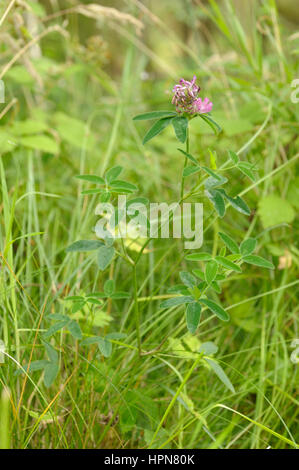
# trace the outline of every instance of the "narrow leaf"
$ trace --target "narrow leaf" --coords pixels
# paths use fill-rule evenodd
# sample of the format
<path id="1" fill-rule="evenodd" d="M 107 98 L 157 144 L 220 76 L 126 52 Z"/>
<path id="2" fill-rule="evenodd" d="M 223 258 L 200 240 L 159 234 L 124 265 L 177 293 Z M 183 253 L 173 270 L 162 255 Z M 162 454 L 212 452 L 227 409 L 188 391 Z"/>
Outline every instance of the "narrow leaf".
<path id="1" fill-rule="evenodd" d="M 220 365 L 215 361 L 211 359 L 205 358 L 205 361 L 209 364 L 223 384 L 233 393 L 235 393 L 235 390 L 231 382 Z"/>
<path id="2" fill-rule="evenodd" d="M 207 263 L 205 271 L 205 278 L 207 283 L 210 284 L 213 282 L 216 276 L 218 268 L 218 265 L 216 261 L 212 260 Z"/>
<path id="3" fill-rule="evenodd" d="M 241 273 L 242 271 L 240 267 L 228 259 L 222 256 L 216 256 L 215 259 L 217 262 L 217 263 L 221 265 L 227 269 L 235 271 Z"/>
<path id="4" fill-rule="evenodd" d="M 74 320 L 73 320 L 69 323 L 68 328 L 70 333 L 73 337 L 73 338 L 77 340 L 81 340 L 82 338 L 82 334 L 81 329 L 78 323 Z"/>
<path id="5" fill-rule="evenodd" d="M 171 111 L 152 111 L 154 112 L 149 112 L 137 115 L 132 119 L 136 121 L 142 120 L 146 120 L 159 119 L 166 117 L 176 116 L 176 113 Z"/>
<path id="6" fill-rule="evenodd" d="M 122 172 L 123 168 L 122 166 L 114 166 L 106 172 L 105 177 L 108 183 L 110 183 L 116 179 L 120 174 Z"/>
<path id="7" fill-rule="evenodd" d="M 223 198 L 220 192 L 216 190 L 211 190 L 205 192 L 209 200 L 211 201 L 215 208 L 218 214 L 221 218 L 225 215 L 225 203 Z"/>
<path id="8" fill-rule="evenodd" d="M 240 162 L 238 165 L 238 169 L 250 179 L 253 181 L 257 180 L 256 179 L 254 174 L 251 169 L 247 168 L 248 167 Z"/>
<path id="9" fill-rule="evenodd" d="M 179 296 L 181 297 L 176 297 L 170 298 L 164 301 L 160 304 L 160 308 L 169 308 L 180 305 L 192 302 L 194 301 L 193 297 L 189 296 Z"/>
<path id="10" fill-rule="evenodd" d="M 109 280 L 107 280 L 104 285 L 104 292 L 109 298 L 113 293 L 115 288 L 115 284 L 113 279 Z"/>
<path id="11" fill-rule="evenodd" d="M 253 238 L 248 238 L 241 243 L 240 247 L 240 251 L 243 256 L 250 255 L 255 249 L 256 248 L 257 240 Z"/>
<path id="12" fill-rule="evenodd" d="M 102 245 L 98 251 L 98 266 L 101 271 L 104 271 L 110 264 L 114 256 L 115 251 L 113 247 L 109 247 L 104 245 L 103 247 Z"/>
<path id="13" fill-rule="evenodd" d="M 167 117 L 163 119 L 161 119 L 154 124 L 149 130 L 145 136 L 143 140 L 143 145 L 144 145 L 150 140 L 156 136 L 164 130 L 171 122 L 173 118 L 174 117 Z"/>
<path id="14" fill-rule="evenodd" d="M 228 150 L 228 153 L 230 158 L 233 162 L 233 163 L 237 164 L 239 162 L 239 158 L 237 154 L 234 151 Z"/>
<path id="15" fill-rule="evenodd" d="M 200 302 L 204 304 L 219 318 L 223 321 L 229 321 L 230 317 L 229 315 L 220 305 L 209 299 L 199 299 Z"/>
<path id="16" fill-rule="evenodd" d="M 129 191 L 137 191 L 138 189 L 138 187 L 136 185 L 129 183 L 125 181 L 119 180 L 114 180 L 114 181 L 110 183 L 110 186 L 111 190 L 116 190 L 123 189 Z"/>
<path id="17" fill-rule="evenodd" d="M 107 358 L 108 357 L 111 355 L 112 351 L 112 346 L 111 342 L 106 339 L 100 338 L 99 337 L 98 345 L 99 349 L 103 356 Z"/>
<path id="18" fill-rule="evenodd" d="M 188 124 L 188 120 L 186 117 L 182 116 L 177 116 L 173 118 L 172 123 L 176 136 L 180 142 L 184 143 L 186 141 L 187 135 Z"/>
<path id="19" fill-rule="evenodd" d="M 119 299 L 126 299 L 131 297 L 131 294 L 126 292 L 118 292 L 111 294 L 110 298 L 116 300 Z"/>
<path id="20" fill-rule="evenodd" d="M 235 198 L 233 198 L 227 195 L 223 189 L 221 189 L 222 194 L 225 196 L 230 203 L 233 208 L 242 213 L 246 215 L 250 215 L 251 213 L 250 209 L 247 205 L 243 199 L 238 196 Z"/>
<path id="21" fill-rule="evenodd" d="M 47 364 L 44 370 L 44 383 L 47 388 L 51 386 L 57 376 L 59 371 L 59 367 L 58 363 L 54 362 L 51 362 Z"/>
<path id="22" fill-rule="evenodd" d="M 191 274 L 190 273 L 185 271 L 181 271 L 179 274 L 182 282 L 183 282 L 183 284 L 190 288 L 191 288 L 195 287 L 197 283 L 195 277 Z"/>
<path id="23" fill-rule="evenodd" d="M 188 166 L 184 168 L 183 172 L 183 176 L 186 177 L 190 176 L 190 175 L 198 173 L 200 170 L 200 168 L 201 167 L 192 165 L 193 166 Z"/>
<path id="24" fill-rule="evenodd" d="M 222 131 L 221 127 L 209 116 L 206 114 L 198 114 L 197 116 L 204 120 L 211 128 L 216 135 Z"/>
<path id="25" fill-rule="evenodd" d="M 200 353 L 202 352 L 207 355 L 217 354 L 218 348 L 213 342 L 208 341 L 201 344 L 199 351 Z"/>
<path id="26" fill-rule="evenodd" d="M 52 336 L 57 332 L 61 330 L 64 326 L 66 326 L 69 321 L 69 319 L 65 320 L 63 320 L 56 323 L 49 328 L 43 335 L 44 338 L 48 338 Z"/>
<path id="27" fill-rule="evenodd" d="M 243 257 L 243 261 L 249 264 L 250 264 L 266 268 L 271 269 L 275 269 L 274 265 L 272 263 L 265 259 L 259 256 L 255 255 L 248 255 Z"/>
<path id="28" fill-rule="evenodd" d="M 219 234 L 223 241 L 227 247 L 232 253 L 237 254 L 239 253 L 239 249 L 238 245 L 231 237 L 226 234 L 222 232 L 219 232 Z"/>
<path id="29" fill-rule="evenodd" d="M 178 148 L 179 151 L 183 154 L 196 165 L 199 166 L 198 161 L 190 154 L 181 149 Z"/>
<path id="30" fill-rule="evenodd" d="M 73 243 L 73 244 L 66 248 L 67 253 L 68 252 L 86 252 L 96 250 L 102 246 L 103 246 L 103 242 L 98 240 L 80 240 Z"/>
<path id="31" fill-rule="evenodd" d="M 76 178 L 79 179 L 91 182 L 97 184 L 105 184 L 105 180 L 101 177 L 93 175 L 77 175 Z"/>
<path id="32" fill-rule="evenodd" d="M 194 334 L 199 324 L 201 315 L 201 305 L 197 302 L 193 302 L 188 304 L 186 311 L 186 317 L 187 327 L 190 332 L 190 333 Z"/>

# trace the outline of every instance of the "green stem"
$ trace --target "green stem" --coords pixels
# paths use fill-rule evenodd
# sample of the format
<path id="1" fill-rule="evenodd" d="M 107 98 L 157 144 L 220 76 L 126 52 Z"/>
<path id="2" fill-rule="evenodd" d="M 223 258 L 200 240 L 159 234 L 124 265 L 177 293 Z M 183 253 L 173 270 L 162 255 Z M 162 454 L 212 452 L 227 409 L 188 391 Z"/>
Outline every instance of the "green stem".
<path id="1" fill-rule="evenodd" d="M 181 187 L 180 197 L 182 200 L 184 193 L 184 181 L 185 179 L 183 174 L 182 172 Z M 186 146 L 186 153 L 189 153 L 189 129 L 187 128 Z M 187 165 L 188 158 L 185 156 L 184 166 L 183 171 L 183 173 Z"/>
<path id="2" fill-rule="evenodd" d="M 140 326 L 140 318 L 139 314 L 138 297 L 137 277 L 136 272 L 136 263 L 133 268 L 134 289 L 134 299 L 135 319 L 137 338 L 137 340 L 139 356 L 141 356 L 141 345 Z"/>

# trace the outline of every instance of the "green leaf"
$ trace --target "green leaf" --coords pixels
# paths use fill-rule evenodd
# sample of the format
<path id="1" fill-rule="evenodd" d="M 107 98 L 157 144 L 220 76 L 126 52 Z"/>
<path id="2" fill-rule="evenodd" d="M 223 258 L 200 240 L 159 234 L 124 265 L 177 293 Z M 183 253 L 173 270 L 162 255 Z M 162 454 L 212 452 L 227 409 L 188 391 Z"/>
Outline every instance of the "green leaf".
<path id="1" fill-rule="evenodd" d="M 235 390 L 231 382 L 220 365 L 215 361 L 211 359 L 205 358 L 203 359 L 209 364 L 223 384 L 233 393 L 235 393 Z"/>
<path id="2" fill-rule="evenodd" d="M 149 201 L 147 198 L 141 197 L 137 197 L 132 199 L 128 201 L 127 202 L 126 207 L 128 208 L 133 204 L 141 204 L 146 205 L 150 202 Z"/>
<path id="3" fill-rule="evenodd" d="M 180 305 L 192 302 L 194 301 L 193 297 L 189 296 L 179 296 L 181 297 L 176 297 L 170 298 L 164 301 L 160 304 L 160 308 L 169 308 Z"/>
<path id="4" fill-rule="evenodd" d="M 225 196 L 230 203 L 232 207 L 241 213 L 245 214 L 246 215 L 250 215 L 251 213 L 250 209 L 249 208 L 243 199 L 238 196 L 235 198 L 233 198 L 227 195 L 223 189 L 221 190 L 220 190 Z"/>
<path id="5" fill-rule="evenodd" d="M 204 272 L 199 269 L 193 269 L 192 271 L 197 277 L 203 281 L 205 280 L 205 276 Z"/>
<path id="6" fill-rule="evenodd" d="M 209 200 L 211 201 L 215 208 L 218 214 L 221 218 L 225 215 L 225 209 L 226 211 L 225 204 L 225 203 L 221 193 L 219 191 L 215 190 L 211 190 L 207 191 L 206 189 L 206 194 Z"/>
<path id="7" fill-rule="evenodd" d="M 197 282 L 194 276 L 188 272 L 184 271 L 182 271 L 179 273 L 182 283 L 183 281 L 183 284 L 190 288 L 192 288 L 196 286 Z"/>
<path id="8" fill-rule="evenodd" d="M 93 336 L 95 337 L 90 337 L 86 338 L 83 340 L 82 340 L 80 344 L 83 345 L 85 345 L 98 344 L 100 339 L 102 338 L 98 336 Z"/>
<path id="9" fill-rule="evenodd" d="M 187 135 L 188 124 L 188 120 L 186 117 L 182 116 L 177 116 L 172 119 L 172 123 L 176 136 L 180 142 L 184 143 L 186 141 Z"/>
<path id="10" fill-rule="evenodd" d="M 253 238 L 248 238 L 241 243 L 240 247 L 240 251 L 243 256 L 250 255 L 255 249 L 256 248 L 257 240 Z"/>
<path id="11" fill-rule="evenodd" d="M 138 188 L 136 185 L 129 183 L 125 181 L 119 180 L 113 180 L 115 181 L 111 182 L 109 186 L 112 192 L 126 192 L 130 193 L 134 192 L 138 190 Z"/>
<path id="12" fill-rule="evenodd" d="M 50 362 L 54 363 L 58 363 L 58 354 L 56 350 L 47 342 L 46 341 L 42 341 L 45 347 L 46 351 L 47 354 L 50 361 Z"/>
<path id="13" fill-rule="evenodd" d="M 72 301 L 83 301 L 86 299 L 82 296 L 68 296 L 64 298 L 64 300 L 69 301 L 69 300 Z M 50 315 L 49 316 L 50 318 Z"/>
<path id="14" fill-rule="evenodd" d="M 82 338 L 82 332 L 80 327 L 78 323 L 74 320 L 73 320 L 69 323 L 68 328 L 70 333 L 73 337 L 73 338 L 77 340 L 81 340 Z"/>
<path id="15" fill-rule="evenodd" d="M 105 184 L 105 180 L 101 177 L 94 175 L 77 175 L 76 178 L 79 179 L 90 182 L 97 184 Z"/>
<path id="16" fill-rule="evenodd" d="M 26 119 L 25 121 L 15 121 L 10 129 L 10 130 L 14 135 L 18 136 L 22 135 L 39 134 L 45 131 L 47 131 L 48 127 L 44 122 L 34 120 L 30 119 Z"/>
<path id="17" fill-rule="evenodd" d="M 190 332 L 190 333 L 194 334 L 199 324 L 201 315 L 201 305 L 197 302 L 193 302 L 188 304 L 186 311 L 186 317 L 187 327 Z"/>
<path id="18" fill-rule="evenodd" d="M 83 308 L 86 302 L 85 300 L 80 302 L 75 302 L 72 307 L 71 312 L 73 314 L 74 314 L 79 311 Z"/>
<path id="19" fill-rule="evenodd" d="M 218 282 L 214 281 L 211 283 L 211 287 L 219 294 L 220 294 L 222 290 Z"/>
<path id="20" fill-rule="evenodd" d="M 223 241 L 227 247 L 232 253 L 237 254 L 239 253 L 239 249 L 238 245 L 231 237 L 226 234 L 222 232 L 219 232 L 219 234 Z"/>
<path id="21" fill-rule="evenodd" d="M 183 154 L 197 166 L 199 166 L 198 161 L 190 154 L 179 148 L 177 149 Z"/>
<path id="22" fill-rule="evenodd" d="M 106 203 L 107 202 L 110 200 L 111 194 L 109 191 L 106 191 L 102 193 L 100 197 L 100 202 Z"/>
<path id="23" fill-rule="evenodd" d="M 35 2 L 34 0 L 27 0 L 27 3 L 30 8 L 35 15 L 41 18 L 45 16 L 46 15 L 46 11 L 44 6 Z"/>
<path id="24" fill-rule="evenodd" d="M 75 242 L 68 247 L 66 249 L 67 252 L 86 252 L 96 250 L 105 244 L 101 241 L 97 240 L 80 240 Z"/>
<path id="25" fill-rule="evenodd" d="M 87 139 L 87 123 L 82 120 L 77 119 L 70 116 L 62 112 L 58 112 L 54 114 L 53 119 L 54 128 L 60 135 L 63 140 L 78 148 L 78 149 L 82 149 L 82 145 L 83 141 L 87 150 L 90 150 L 94 148 L 96 144 L 96 140 L 93 134 L 89 129 Z"/>
<path id="26" fill-rule="evenodd" d="M 104 292 L 109 298 L 112 295 L 115 289 L 115 284 L 113 279 L 109 279 L 111 280 L 107 280 L 104 285 Z"/>
<path id="27" fill-rule="evenodd" d="M 216 354 L 218 350 L 218 347 L 212 342 L 208 341 L 201 344 L 199 351 L 201 354 L 202 352 L 206 355 L 209 355 Z"/>
<path id="28" fill-rule="evenodd" d="M 44 383 L 47 388 L 50 387 L 56 378 L 58 374 L 59 370 L 59 366 L 58 363 L 54 362 L 51 362 L 47 364 L 44 370 Z"/>
<path id="29" fill-rule="evenodd" d="M 205 271 L 205 278 L 207 283 L 210 284 L 213 282 L 216 276 L 218 268 L 218 265 L 216 261 L 212 260 L 207 263 Z"/>
<path id="30" fill-rule="evenodd" d="M 229 180 L 225 177 L 217 178 L 217 179 L 211 176 L 212 177 L 207 178 L 204 182 L 205 189 L 210 191 L 212 189 L 219 188 L 217 187 L 221 186 L 227 182 Z"/>
<path id="31" fill-rule="evenodd" d="M 250 264 L 266 268 L 271 269 L 275 269 L 274 265 L 272 263 L 265 259 L 259 256 L 255 255 L 248 255 L 243 257 L 243 261 L 249 264 Z"/>
<path id="32" fill-rule="evenodd" d="M 176 113 L 171 111 L 152 111 L 154 112 L 149 112 L 137 115 L 132 119 L 136 121 L 141 120 L 145 120 L 160 119 L 166 117 L 176 116 Z"/>
<path id="33" fill-rule="evenodd" d="M 220 305 L 209 299 L 202 299 L 203 298 L 199 299 L 199 301 L 207 306 L 217 317 L 223 321 L 229 321 L 230 317 L 229 315 Z"/>
<path id="34" fill-rule="evenodd" d="M 50 314 L 49 316 L 48 314 L 46 318 L 51 320 L 60 321 L 69 321 L 69 317 L 65 316 L 67 315 L 55 314 Z M 66 298 L 63 299 L 66 300 Z"/>
<path id="35" fill-rule="evenodd" d="M 221 127 L 209 116 L 206 114 L 198 114 L 197 116 L 204 120 L 212 129 L 216 135 L 222 131 Z"/>
<path id="36" fill-rule="evenodd" d="M 20 140 L 20 144 L 31 149 L 37 150 L 48 153 L 55 154 L 59 152 L 59 146 L 55 140 L 54 139 L 44 135 L 38 135 L 34 136 L 30 136 L 22 137 Z"/>
<path id="37" fill-rule="evenodd" d="M 161 119 L 154 124 L 149 130 L 146 134 L 143 140 L 143 145 L 144 145 L 150 140 L 156 136 L 164 130 L 171 122 L 173 118 L 174 117 L 167 117 L 163 119 Z"/>
<path id="38" fill-rule="evenodd" d="M 114 247 L 109 247 L 105 245 L 99 248 L 98 253 L 98 266 L 101 271 L 104 271 L 110 264 L 114 256 L 115 252 Z"/>
<path id="39" fill-rule="evenodd" d="M 216 256 L 215 259 L 217 262 L 217 263 L 221 265 L 227 269 L 235 271 L 241 273 L 242 271 L 240 267 L 228 259 L 222 256 Z"/>
<path id="40" fill-rule="evenodd" d="M 190 175 L 198 173 L 200 170 L 200 168 L 201 167 L 192 165 L 193 166 L 188 166 L 184 168 L 183 172 L 183 176 L 186 177 L 190 176 Z"/>
<path id="41" fill-rule="evenodd" d="M 256 179 L 254 174 L 251 169 L 248 168 L 246 164 L 246 162 L 239 162 L 238 166 L 237 166 L 240 171 L 244 174 L 250 179 L 253 181 L 257 180 Z"/>
<path id="42" fill-rule="evenodd" d="M 28 372 L 29 373 L 36 371 L 43 370 L 48 363 L 49 365 L 49 361 L 47 360 L 35 360 L 37 361 L 32 361 L 30 364 Z M 18 369 L 14 374 L 14 375 L 18 375 L 24 373 L 22 369 Z M 22 366 L 25 371 L 27 372 L 28 366 L 28 364 L 26 364 Z"/>
<path id="43" fill-rule="evenodd" d="M 237 164 L 239 162 L 239 158 L 237 154 L 234 151 L 228 150 L 228 154 L 230 159 L 232 160 L 234 164 Z"/>
<path id="44" fill-rule="evenodd" d="M 206 261 L 211 259 L 212 257 L 209 253 L 203 252 L 199 253 L 194 253 L 186 255 L 185 258 L 186 260 L 195 261 Z"/>
<path id="45" fill-rule="evenodd" d="M 219 182 L 220 183 L 224 181 L 226 182 L 228 180 L 220 175 L 219 175 L 215 172 L 209 168 L 205 166 L 200 167 L 213 178 Z"/>
<path id="46" fill-rule="evenodd" d="M 103 300 L 100 300 L 96 298 L 89 297 L 87 300 L 87 302 L 92 304 L 95 305 L 103 305 Z"/>
<path id="47" fill-rule="evenodd" d="M 88 298 L 90 297 L 101 298 L 101 299 L 106 297 L 104 293 L 105 292 L 92 292 L 94 293 L 90 293 L 86 294 L 87 299 Z"/>
<path id="48" fill-rule="evenodd" d="M 212 149 L 208 149 L 210 157 L 210 165 L 212 169 L 217 169 L 217 156 L 216 152 L 211 150 Z"/>
<path id="49" fill-rule="evenodd" d="M 64 328 L 69 321 L 69 319 L 65 320 L 63 320 L 56 323 L 49 328 L 43 335 L 44 338 L 48 338 L 52 336 L 57 332 Z"/>
<path id="50" fill-rule="evenodd" d="M 110 295 L 111 299 L 117 300 L 118 299 L 127 299 L 131 297 L 131 294 L 127 292 L 123 292 L 119 291 L 121 292 L 117 292 Z"/>
<path id="51" fill-rule="evenodd" d="M 294 219 L 296 214 L 291 204 L 287 201 L 276 195 L 272 194 L 265 197 L 259 201 L 258 208 L 258 213 L 261 219 L 264 228 L 266 228 L 284 223 L 290 224 Z"/>
<path id="52" fill-rule="evenodd" d="M 178 284 L 173 286 L 172 286 L 169 288 L 167 290 L 168 293 L 175 294 L 188 295 L 189 293 L 189 291 L 187 287 L 183 284 Z"/>
<path id="53" fill-rule="evenodd" d="M 105 177 L 108 183 L 110 183 L 114 181 L 121 173 L 123 169 L 123 167 L 121 166 L 114 166 L 106 172 Z"/>
<path id="54" fill-rule="evenodd" d="M 111 342 L 106 339 L 100 338 L 99 338 L 98 342 L 98 346 L 100 351 L 104 357 L 108 357 L 111 355 L 112 351 L 112 346 Z"/>

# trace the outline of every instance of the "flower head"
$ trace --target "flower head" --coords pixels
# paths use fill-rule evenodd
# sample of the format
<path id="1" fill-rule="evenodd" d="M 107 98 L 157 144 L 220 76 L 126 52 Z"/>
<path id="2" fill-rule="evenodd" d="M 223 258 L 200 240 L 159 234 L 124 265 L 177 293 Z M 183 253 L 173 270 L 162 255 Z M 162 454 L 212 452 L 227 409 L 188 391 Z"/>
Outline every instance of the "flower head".
<path id="1" fill-rule="evenodd" d="M 210 112 L 212 108 L 213 104 L 207 97 L 202 102 L 202 99 L 198 97 L 200 91 L 200 87 L 196 83 L 196 76 L 194 75 L 191 81 L 180 79 L 179 84 L 174 85 L 173 91 L 174 95 L 172 99 L 172 104 L 176 105 L 176 111 L 180 113 L 184 112 L 190 115 L 197 114 L 202 114 Z"/>

